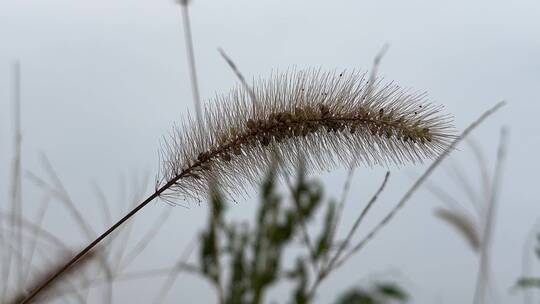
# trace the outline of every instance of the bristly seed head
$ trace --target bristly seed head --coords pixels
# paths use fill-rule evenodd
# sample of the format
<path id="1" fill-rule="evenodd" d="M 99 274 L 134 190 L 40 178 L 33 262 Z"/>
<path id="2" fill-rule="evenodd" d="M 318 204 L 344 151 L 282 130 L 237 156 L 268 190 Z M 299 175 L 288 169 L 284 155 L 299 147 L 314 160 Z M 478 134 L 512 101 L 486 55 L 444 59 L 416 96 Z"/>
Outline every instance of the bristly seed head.
<path id="1" fill-rule="evenodd" d="M 232 194 L 245 191 L 249 185 L 257 182 L 276 158 L 280 161 L 280 169 L 289 173 L 301 159 L 309 170 L 327 170 L 339 164 L 348 165 L 398 165 L 408 162 L 419 162 L 436 157 L 447 148 L 454 135 L 451 116 L 439 113 L 442 107 L 427 103 L 424 94 L 411 93 L 393 83 L 383 84 L 379 79 L 369 86 L 365 73 L 336 73 L 314 70 L 292 71 L 276 74 L 268 80 L 260 80 L 252 86 L 253 94 L 242 87 L 235 88 L 227 95 L 218 97 L 205 111 L 201 123 L 189 118 L 182 127 L 174 130 L 169 141 L 164 143 L 162 152 L 163 166 L 157 187 L 174 182 L 163 197 L 201 198 L 206 195 L 209 181 L 218 182 L 225 193 Z"/>

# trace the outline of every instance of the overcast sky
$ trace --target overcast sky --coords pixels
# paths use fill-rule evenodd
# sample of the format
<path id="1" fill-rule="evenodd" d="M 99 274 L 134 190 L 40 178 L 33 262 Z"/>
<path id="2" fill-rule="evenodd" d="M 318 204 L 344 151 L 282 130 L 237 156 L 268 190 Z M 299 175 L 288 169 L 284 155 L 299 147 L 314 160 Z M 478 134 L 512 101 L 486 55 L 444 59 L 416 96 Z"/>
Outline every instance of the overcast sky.
<path id="1" fill-rule="evenodd" d="M 446 110 L 454 115 L 457 128 L 462 129 L 483 111 L 504 98 L 509 104 L 478 129 L 472 136 L 485 152 L 487 162 L 493 167 L 500 127 L 508 125 L 510 132 L 507 161 L 497 214 L 493 248 L 493 271 L 500 303 L 516 303 L 522 298 L 509 290 L 520 273 L 523 244 L 540 213 L 539 176 L 540 129 L 537 125 L 540 111 L 540 0 L 492 1 L 409 1 L 231 0 L 194 0 L 191 9 L 192 24 L 201 95 L 204 100 L 229 90 L 237 81 L 217 51 L 220 46 L 233 58 L 246 78 L 265 76 L 276 70 L 293 66 L 367 70 L 384 43 L 391 45 L 379 68 L 380 75 L 404 86 L 428 92 L 430 101 L 445 105 Z M 163 136 L 193 108 L 180 11 L 173 1 L 113 0 L 74 1 L 62 0 L 0 0 L 0 137 L 1 199 L 7 199 L 10 163 L 12 155 L 12 63 L 19 59 L 22 66 L 23 161 L 25 170 L 41 173 L 40 153 L 45 153 L 83 211 L 90 216 L 98 212 L 93 201 L 91 181 L 103 185 L 117 218 L 127 203 L 119 201 L 118 180 L 147 175 L 153 178 L 158 164 L 158 146 Z M 433 216 L 433 209 L 443 205 L 426 191 L 419 191 L 392 223 L 362 252 L 321 287 L 318 302 L 326 303 L 334 299 L 337 293 L 374 275 L 399 272 L 402 280 L 415 296 L 415 303 L 466 303 L 471 301 L 476 278 L 477 258 L 456 232 Z M 138 218 L 137 232 L 143 233 L 160 211 L 169 208 L 172 214 L 167 225 L 134 267 L 142 268 L 171 263 L 189 243 L 206 219 L 206 206 L 193 205 L 189 208 L 172 208 L 160 201 L 151 205 Z M 406 166 L 402 168 L 390 168 L 393 174 L 387 190 L 363 227 L 365 231 L 393 205 L 422 171 L 421 167 Z M 382 179 L 386 168 L 359 168 L 355 177 L 343 224 L 350 224 Z M 180 299 L 212 300 L 207 284 L 188 276 L 181 276 L 169 300 L 173 303 Z M 467 195 L 452 173 L 452 161 L 439 168 L 433 180 L 468 205 Z M 480 187 L 479 175 L 472 152 L 464 145 L 452 158 L 454 165 L 459 163 L 476 190 Z M 47 227 L 77 244 L 76 234 L 66 230 L 71 226 L 59 209 L 46 215 Z M 329 196 L 338 196 L 346 174 L 344 169 L 319 175 L 328 187 Z M 230 213 L 236 218 L 248 218 L 254 213 L 256 199 L 232 205 Z M 30 182 L 25 181 L 25 202 L 31 215 L 40 196 Z M 137 299 L 144 299 L 143 291 L 152 292 L 152 284 L 137 290 Z M 284 293 L 278 289 L 268 298 L 282 300 Z M 98 231 L 105 228 L 105 223 L 97 222 L 94 227 Z"/>

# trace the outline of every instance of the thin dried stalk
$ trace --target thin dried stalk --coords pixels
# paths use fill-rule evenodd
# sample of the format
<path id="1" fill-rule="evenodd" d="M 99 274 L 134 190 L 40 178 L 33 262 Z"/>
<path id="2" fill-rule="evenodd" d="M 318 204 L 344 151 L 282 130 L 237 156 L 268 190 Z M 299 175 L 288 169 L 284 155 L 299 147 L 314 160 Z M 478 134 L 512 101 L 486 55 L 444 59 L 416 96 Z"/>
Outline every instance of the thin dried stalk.
<path id="1" fill-rule="evenodd" d="M 346 237 L 345 240 L 339 248 L 335 255 L 328 265 L 326 272 L 331 271 L 334 264 L 338 261 L 345 249 L 349 244 L 359 225 L 365 217 L 384 189 L 387 183 L 390 176 L 389 170 L 385 175 L 384 179 L 374 195 L 371 198 L 358 217 L 355 221 L 349 232 Z"/>
<path id="2" fill-rule="evenodd" d="M 478 252 L 480 248 L 481 244 L 481 238 L 474 219 L 465 213 L 460 211 L 442 208 L 435 209 L 435 215 L 447 223 L 458 231 L 466 240 L 472 248 L 474 252 Z"/>
<path id="3" fill-rule="evenodd" d="M 192 92 L 197 118 L 200 119 L 201 113 L 201 105 L 198 82 L 194 51 L 192 34 L 188 8 L 189 4 L 189 0 L 179 0 L 178 2 L 181 7 L 182 18 L 184 31 L 184 36 L 186 45 L 186 49 L 189 68 Z"/>
<path id="4" fill-rule="evenodd" d="M 339 260 L 344 252 L 346 248 L 349 244 L 359 225 L 365 217 L 369 211 L 371 207 L 376 201 L 384 189 L 388 181 L 391 172 L 387 172 L 381 184 L 375 193 L 371 198 L 358 217 L 349 231 L 345 239 L 342 243 L 338 248 L 336 252 L 328 263 L 317 274 L 317 276 L 308 294 L 308 298 L 312 299 L 313 298 L 318 287 L 327 276 L 333 271 L 336 264 Z"/>
<path id="5" fill-rule="evenodd" d="M 13 219 L 21 218 L 22 210 L 22 193 L 21 166 L 22 144 L 21 119 L 21 73 L 20 62 L 16 61 L 13 67 L 13 94 L 14 118 L 14 152 L 12 172 L 11 176 L 12 182 L 10 194 L 11 206 L 11 210 Z M 5 266 L 3 264 L 2 276 L 6 283 L 2 287 L 0 298 L 1 303 L 4 299 L 4 294 L 6 294 L 9 280 L 11 275 L 12 261 L 11 251 L 8 251 Z M 16 243 L 17 251 L 23 254 L 23 247 L 21 231 L 22 223 L 13 221 L 15 227 L 12 236 Z M 17 289 L 21 288 L 22 284 L 23 263 L 13 264 L 16 287 Z"/>
<path id="6" fill-rule="evenodd" d="M 351 186 L 354 173 L 354 167 L 350 167 L 343 187 L 341 197 L 338 205 L 336 214 L 334 218 L 330 234 L 330 239 L 332 244 L 335 238 L 344 208 Z"/>
<path id="7" fill-rule="evenodd" d="M 506 157 L 507 142 L 507 131 L 504 127 L 501 131 L 496 163 L 491 187 L 491 191 L 486 212 L 480 251 L 480 262 L 479 273 L 473 303 L 479 304 L 486 303 L 486 293 L 489 281 L 490 261 L 490 249 L 493 231 L 494 229 L 495 213 L 497 208 L 498 199 L 504 166 L 504 162 Z"/>
<path id="8" fill-rule="evenodd" d="M 369 232 L 367 236 L 363 239 L 340 261 L 336 264 L 336 268 L 340 266 L 351 256 L 363 248 L 385 225 L 389 223 L 392 219 L 404 206 L 417 189 L 422 185 L 435 169 L 461 141 L 481 123 L 488 117 L 494 113 L 500 108 L 505 105 L 505 101 L 498 103 L 494 106 L 485 112 L 475 121 L 464 130 L 459 137 L 454 140 L 448 149 L 443 152 L 426 170 L 416 181 L 389 213 Z"/>

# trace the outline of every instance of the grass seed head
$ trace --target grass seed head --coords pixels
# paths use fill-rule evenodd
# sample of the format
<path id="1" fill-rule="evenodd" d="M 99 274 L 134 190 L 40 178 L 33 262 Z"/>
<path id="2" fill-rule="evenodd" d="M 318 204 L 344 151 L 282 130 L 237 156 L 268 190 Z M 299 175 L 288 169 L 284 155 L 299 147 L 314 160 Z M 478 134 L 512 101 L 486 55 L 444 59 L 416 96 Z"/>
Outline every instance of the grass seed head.
<path id="1" fill-rule="evenodd" d="M 229 94 L 216 97 L 205 109 L 201 123 L 187 117 L 182 126 L 174 129 L 169 139 L 163 143 L 162 160 L 163 165 L 157 186 L 173 181 L 175 182 L 163 196 L 169 200 L 176 197 L 197 199 L 206 195 L 209 181 L 218 181 L 224 193 L 234 194 L 248 190 L 250 185 L 258 182 L 275 158 L 280 159 L 280 169 L 289 174 L 301 159 L 311 171 L 327 170 L 340 165 L 401 165 L 405 163 L 415 163 L 434 158 L 444 151 L 455 136 L 451 116 L 441 113 L 442 107 L 429 103 L 424 94 L 409 91 L 392 82 L 388 84 L 376 79 L 369 85 L 365 73 L 351 72 L 334 73 L 317 70 L 292 70 L 284 73 L 276 73 L 266 80 L 260 80 L 253 84 L 250 93 L 242 86 L 235 87 Z"/>

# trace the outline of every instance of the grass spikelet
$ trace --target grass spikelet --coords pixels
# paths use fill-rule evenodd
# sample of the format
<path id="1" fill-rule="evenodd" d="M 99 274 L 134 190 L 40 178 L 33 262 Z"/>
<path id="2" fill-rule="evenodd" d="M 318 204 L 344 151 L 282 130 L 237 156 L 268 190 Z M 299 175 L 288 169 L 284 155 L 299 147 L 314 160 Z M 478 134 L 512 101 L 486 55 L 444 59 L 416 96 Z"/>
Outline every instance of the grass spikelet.
<path id="1" fill-rule="evenodd" d="M 200 124 L 188 116 L 181 126 L 174 129 L 169 139 L 164 142 L 162 152 L 162 166 L 157 189 L 171 182 L 171 187 L 160 195 L 170 201 L 179 198 L 200 198 L 207 194 L 209 180 L 218 181 L 222 190 L 231 195 L 245 192 L 250 184 L 258 182 L 276 157 L 281 161 L 281 169 L 289 173 L 301 158 L 310 171 L 328 170 L 340 164 L 365 165 L 401 165 L 435 158 L 444 151 L 455 137 L 451 117 L 441 113 L 442 107 L 428 103 L 425 94 L 408 91 L 392 82 L 385 83 L 377 78 L 371 85 L 365 73 L 353 72 L 323 72 L 319 70 L 292 70 L 285 73 L 274 73 L 270 79 L 257 81 L 250 90 L 244 86 L 235 87 L 228 95 L 218 96 L 206 107 Z"/>

